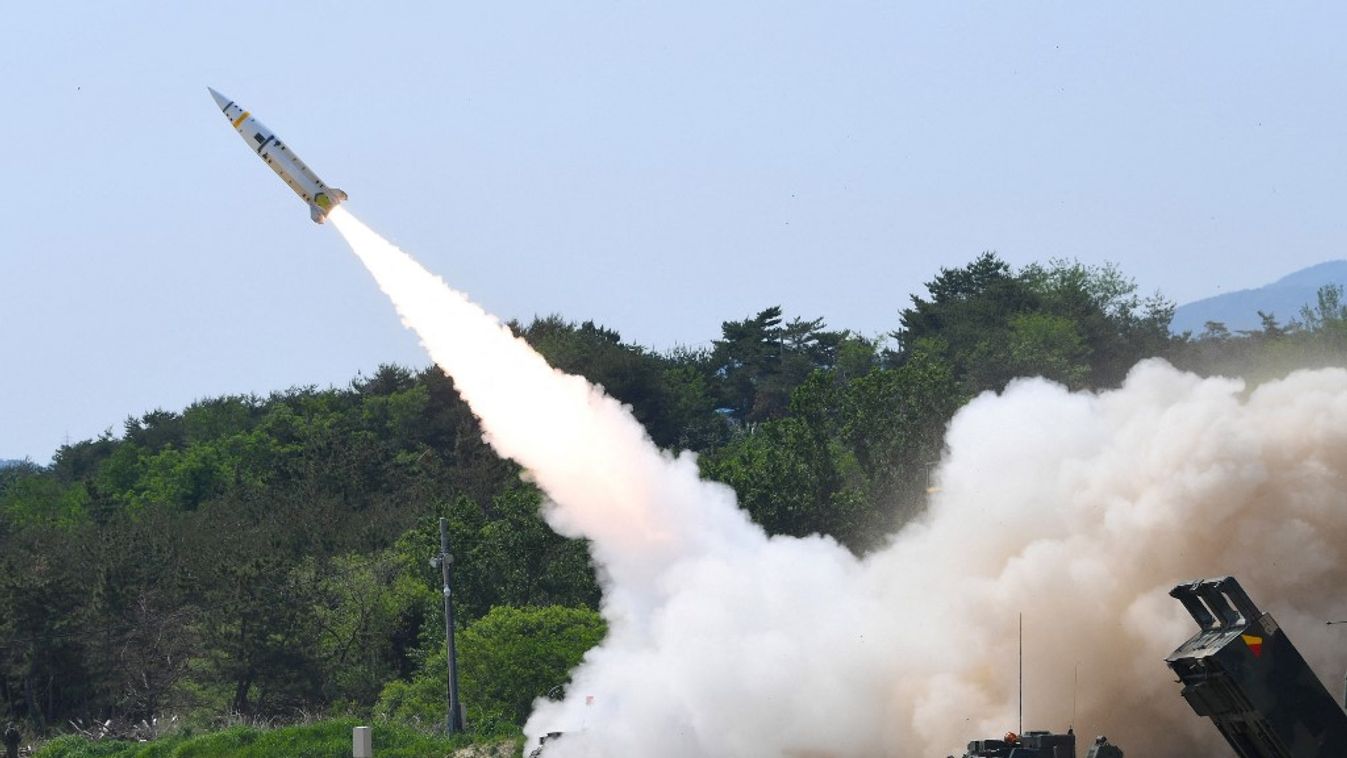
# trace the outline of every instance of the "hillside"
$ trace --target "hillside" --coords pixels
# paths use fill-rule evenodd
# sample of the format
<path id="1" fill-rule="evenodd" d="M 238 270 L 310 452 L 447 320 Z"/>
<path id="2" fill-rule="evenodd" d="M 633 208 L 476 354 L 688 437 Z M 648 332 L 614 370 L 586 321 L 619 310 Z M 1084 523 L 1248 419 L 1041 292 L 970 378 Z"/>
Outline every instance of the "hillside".
<path id="1" fill-rule="evenodd" d="M 0 470 L 0 649 L 0 703 L 32 733 L 55 733 L 73 719 L 136 723 L 162 716 L 195 729 L 254 720 L 286 724 L 304 714 L 385 718 L 393 724 L 428 725 L 443 717 L 444 669 L 440 576 L 426 562 L 439 546 L 438 518 L 446 518 L 452 549 L 459 660 L 469 723 L 487 733 L 516 734 L 538 694 L 562 691 L 570 668 L 604 632 L 598 583 L 586 544 L 558 536 L 539 515 L 543 494 L 482 441 L 482 426 L 441 371 L 385 367 L 340 389 L 293 388 L 263 397 L 218 397 L 129 419 L 121 433 L 64 445 L 49 466 Z M 1167 335 L 1172 304 L 1137 297 L 1134 284 L 1115 270 L 1056 263 L 1015 270 L 991 253 L 961 268 L 941 270 L 906 308 L 897 299 L 896 349 L 813 320 L 785 318 L 778 306 L 724 324 L 709 350 L 659 353 L 626 342 L 611 329 L 550 318 L 512 328 L 557 369 L 589 378 L 626 405 L 660 448 L 696 451 L 703 475 L 733 487 L 746 514 L 772 535 L 826 534 L 858 553 L 873 547 L 922 507 L 948 422 L 964 402 L 1022 375 L 1042 375 L 1073 389 L 1114 388 L 1140 358 L 1158 355 L 1185 369 L 1233 373 L 1273 348 L 1279 356 L 1327 357 L 1336 328 L 1271 337 L 1181 341 Z"/>
<path id="2" fill-rule="evenodd" d="M 1232 332 L 1256 330 L 1261 327 L 1258 311 L 1274 315 L 1282 325 L 1298 317 L 1302 306 L 1315 303 L 1317 290 L 1325 284 L 1347 285 L 1347 260 L 1337 260 L 1322 263 L 1297 271 L 1263 287 L 1226 293 L 1185 304 L 1176 310 L 1170 329 L 1177 335 L 1186 331 L 1196 335 L 1201 334 L 1209 321 L 1221 322 Z"/>

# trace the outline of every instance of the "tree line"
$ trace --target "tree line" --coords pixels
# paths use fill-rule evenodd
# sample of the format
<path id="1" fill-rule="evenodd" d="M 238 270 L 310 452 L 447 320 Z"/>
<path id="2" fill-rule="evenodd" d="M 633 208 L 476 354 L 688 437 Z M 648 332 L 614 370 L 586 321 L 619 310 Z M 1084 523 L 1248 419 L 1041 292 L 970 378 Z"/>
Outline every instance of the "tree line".
<path id="1" fill-rule="evenodd" d="M 122 430 L 61 447 L 48 465 L 21 464 L 0 470 L 0 708 L 38 730 L 53 730 L 76 718 L 135 723 L 170 714 L 200 725 L 238 717 L 284 721 L 312 713 L 372 714 L 427 726 L 442 716 L 444 660 L 437 574 L 426 562 L 438 547 L 437 518 L 447 517 L 454 549 L 464 694 L 473 728 L 510 731 L 522 724 L 535 697 L 561 692 L 568 671 L 603 634 L 597 581 L 584 544 L 554 535 L 537 514 L 542 495 L 483 444 L 477 422 L 441 371 L 385 366 L 340 388 L 297 387 L 269 395 L 205 398 L 180 411 L 157 410 L 127 420 Z M 628 405 L 658 446 L 697 451 L 704 475 L 731 484 L 748 514 L 773 534 L 827 533 L 858 553 L 871 548 L 920 509 L 950 416 L 976 393 L 1001 390 L 1014 377 L 1039 374 L 1076 390 L 1113 387 L 1139 359 L 1158 355 L 1192 371 L 1267 378 L 1293 366 L 1341 364 L 1347 348 L 1347 307 L 1334 287 L 1286 324 L 1267 314 L 1259 331 L 1237 334 L 1213 323 L 1200 335 L 1170 335 L 1173 304 L 1158 295 L 1145 298 L 1118 268 L 1057 261 L 1015 269 L 991 252 L 961 267 L 942 270 L 896 314 L 892 334 L 867 336 L 769 308 L 724 325 L 709 347 L 658 352 L 628 343 L 610 328 L 551 317 L 510 326 L 558 368 L 585 376 Z"/>

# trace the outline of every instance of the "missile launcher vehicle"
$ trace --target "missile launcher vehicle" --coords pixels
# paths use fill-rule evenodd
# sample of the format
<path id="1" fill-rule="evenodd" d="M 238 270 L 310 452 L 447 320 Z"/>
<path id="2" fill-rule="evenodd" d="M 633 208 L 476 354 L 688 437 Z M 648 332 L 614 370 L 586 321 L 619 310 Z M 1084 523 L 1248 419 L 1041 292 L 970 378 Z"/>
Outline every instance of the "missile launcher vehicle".
<path id="1" fill-rule="evenodd" d="M 1232 576 L 1178 584 L 1169 594 L 1181 602 L 1200 627 L 1198 632 L 1165 659 L 1183 686 L 1182 696 L 1199 716 L 1210 718 L 1239 758 L 1314 758 L 1347 755 L 1347 714 L 1330 694 L 1271 615 L 1260 611 Z"/>

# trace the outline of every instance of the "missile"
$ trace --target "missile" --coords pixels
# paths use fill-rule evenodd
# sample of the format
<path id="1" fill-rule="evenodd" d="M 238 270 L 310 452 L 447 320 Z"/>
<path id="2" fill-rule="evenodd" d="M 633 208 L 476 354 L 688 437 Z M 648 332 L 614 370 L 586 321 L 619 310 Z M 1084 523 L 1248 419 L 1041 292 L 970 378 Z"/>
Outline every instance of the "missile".
<path id="1" fill-rule="evenodd" d="M 274 133 L 235 102 L 227 98 L 212 88 L 208 88 L 217 105 L 245 141 L 289 187 L 309 205 L 312 221 L 323 224 L 329 211 L 349 197 L 343 190 L 326 186 L 309 167 L 283 143 L 277 139 Z"/>

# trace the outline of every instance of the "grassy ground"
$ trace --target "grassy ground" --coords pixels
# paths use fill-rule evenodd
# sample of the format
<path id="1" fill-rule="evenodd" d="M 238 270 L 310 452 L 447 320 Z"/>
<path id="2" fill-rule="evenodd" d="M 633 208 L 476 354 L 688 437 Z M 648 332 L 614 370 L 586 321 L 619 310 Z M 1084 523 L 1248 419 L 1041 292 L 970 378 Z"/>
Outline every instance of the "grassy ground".
<path id="1" fill-rule="evenodd" d="M 151 742 L 90 741 L 76 736 L 61 737 L 47 743 L 35 754 L 36 758 L 349 758 L 352 754 L 352 727 L 363 724 L 354 720 L 345 719 L 272 729 L 234 727 L 218 732 L 170 735 Z M 431 736 L 408 727 L 376 723 L 373 728 L 373 745 L 375 758 L 442 758 L 474 743 L 472 735 L 450 738 Z"/>

